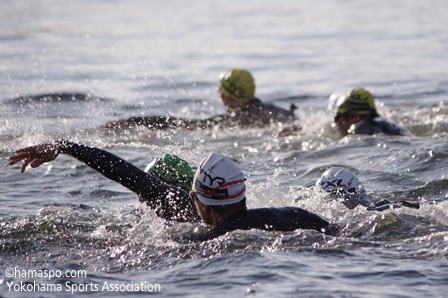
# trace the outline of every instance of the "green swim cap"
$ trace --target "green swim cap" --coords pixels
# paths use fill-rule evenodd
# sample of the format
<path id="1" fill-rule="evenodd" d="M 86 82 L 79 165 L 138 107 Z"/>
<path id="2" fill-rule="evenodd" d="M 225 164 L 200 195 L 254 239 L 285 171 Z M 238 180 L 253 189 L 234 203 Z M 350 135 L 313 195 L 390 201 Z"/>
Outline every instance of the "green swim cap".
<path id="1" fill-rule="evenodd" d="M 376 113 L 376 109 L 374 103 L 374 98 L 370 92 L 362 88 L 355 88 L 345 95 L 340 97 L 336 104 L 337 112 L 341 114 L 347 112 L 351 110 L 355 110 L 361 115 L 365 115 L 369 114 Z"/>
<path id="2" fill-rule="evenodd" d="M 240 69 L 231 69 L 226 71 L 220 75 L 219 88 L 224 94 L 228 95 L 231 99 L 241 103 L 246 103 L 250 101 L 254 96 L 255 90 L 255 85 L 254 80 L 252 76 L 248 71 Z"/>
<path id="3" fill-rule="evenodd" d="M 194 176 L 194 172 L 187 162 L 175 155 L 165 154 L 164 156 L 156 158 L 146 166 L 145 171 L 146 172 L 152 175 L 169 184 L 174 185 L 183 189 L 188 192 L 190 192 Z"/>

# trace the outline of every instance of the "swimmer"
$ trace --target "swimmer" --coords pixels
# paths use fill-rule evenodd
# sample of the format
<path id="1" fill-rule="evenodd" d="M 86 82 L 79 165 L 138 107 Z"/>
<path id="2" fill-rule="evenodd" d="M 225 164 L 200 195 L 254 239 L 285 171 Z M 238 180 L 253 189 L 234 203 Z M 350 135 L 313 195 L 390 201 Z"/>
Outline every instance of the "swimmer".
<path id="1" fill-rule="evenodd" d="M 366 134 L 370 135 L 382 133 L 388 135 L 413 136 L 410 132 L 394 123 L 381 117 L 376 110 L 374 102 L 374 98 L 370 92 L 362 88 L 356 88 L 339 98 L 336 103 L 336 114 L 334 120 L 336 126 L 342 135 L 353 134 Z"/>
<path id="2" fill-rule="evenodd" d="M 165 116 L 132 117 L 127 119 L 108 122 L 102 126 L 105 128 L 126 128 L 140 126 L 148 127 L 152 129 L 161 130 L 179 128 L 190 130 L 203 129 L 211 128 L 216 126 L 222 128 L 239 126 L 240 127 L 266 127 L 274 124 L 279 127 L 285 123 L 292 123 L 296 118 L 293 111 L 297 109 L 295 105 L 291 105 L 289 110 L 282 109 L 271 104 L 264 103 L 254 96 L 255 92 L 255 83 L 253 77 L 248 71 L 241 69 L 230 69 L 221 74 L 217 90 L 220 96 L 222 102 L 228 114 L 214 116 L 207 119 L 187 119 Z M 297 124 L 292 126 L 296 131 L 300 129 Z"/>
<path id="3" fill-rule="evenodd" d="M 334 198 L 338 199 L 342 199 L 342 203 L 349 209 L 353 209 L 359 205 L 366 207 L 370 211 L 381 211 L 393 208 L 399 208 L 403 206 L 416 209 L 419 209 L 419 204 L 404 202 L 400 202 L 398 203 L 387 200 L 382 200 L 379 202 L 374 202 L 371 196 L 367 194 L 364 187 L 360 181 L 352 172 L 340 167 L 332 167 L 325 171 L 316 183 L 316 185 L 323 189 Z"/>
<path id="4" fill-rule="evenodd" d="M 190 192 L 193 181 L 194 175 L 194 171 L 187 161 L 184 160 L 175 155 L 165 154 L 164 156 L 158 157 L 154 159 L 148 164 L 144 170 L 147 173 L 159 179 L 168 184 L 173 185 L 179 187 L 188 192 Z"/>
<path id="5" fill-rule="evenodd" d="M 191 240 L 206 240 L 215 238 L 230 231 L 256 229 L 270 231 L 293 231 L 297 229 L 311 229 L 331 235 L 337 234 L 339 228 L 317 215 L 298 207 L 266 208 L 248 209 L 246 205 L 246 180 L 240 168 L 236 162 L 221 154 L 213 153 L 206 157 L 199 166 L 194 176 L 192 188 L 189 193 L 181 188 L 166 183 L 152 175 L 147 173 L 121 158 L 104 150 L 64 140 L 38 145 L 17 150 L 15 155 L 10 156 L 9 166 L 23 160 L 21 170 L 22 174 L 28 165 L 35 168 L 46 162 L 52 161 L 60 154 L 66 154 L 79 160 L 108 178 L 119 183 L 138 195 L 139 199 L 153 209 L 158 216 L 167 220 L 186 222 L 196 222 L 201 221 L 210 227 L 204 232 L 195 234 Z"/>

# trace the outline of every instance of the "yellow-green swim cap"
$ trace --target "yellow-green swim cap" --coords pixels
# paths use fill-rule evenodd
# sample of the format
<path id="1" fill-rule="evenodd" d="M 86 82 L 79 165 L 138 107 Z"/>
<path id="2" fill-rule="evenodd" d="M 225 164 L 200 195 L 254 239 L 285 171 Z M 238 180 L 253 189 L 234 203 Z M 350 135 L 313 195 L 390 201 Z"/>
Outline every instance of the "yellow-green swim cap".
<path id="1" fill-rule="evenodd" d="M 229 96 L 231 99 L 241 103 L 246 103 L 250 101 L 254 96 L 255 90 L 255 85 L 254 80 L 252 76 L 248 71 L 240 69 L 231 69 L 226 71 L 220 75 L 219 88 L 222 92 Z"/>
<path id="2" fill-rule="evenodd" d="M 374 102 L 374 98 L 370 92 L 362 88 L 355 88 L 345 95 L 340 97 L 336 104 L 337 112 L 341 114 L 347 112 L 351 110 L 355 110 L 361 115 L 365 115 L 370 114 L 376 112 L 376 110 Z"/>

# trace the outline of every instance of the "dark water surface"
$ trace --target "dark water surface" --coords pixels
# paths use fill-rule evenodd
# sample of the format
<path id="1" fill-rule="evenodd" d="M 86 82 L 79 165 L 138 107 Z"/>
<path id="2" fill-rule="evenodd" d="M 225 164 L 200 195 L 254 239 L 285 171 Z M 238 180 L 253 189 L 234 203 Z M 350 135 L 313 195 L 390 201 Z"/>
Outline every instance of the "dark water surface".
<path id="1" fill-rule="evenodd" d="M 123 296 L 150 293 L 173 297 L 448 297 L 448 33 L 448 2 L 439 0 L 421 1 L 224 1 L 127 1 L 4 1 L 0 2 L 0 297 L 48 297 L 86 294 L 90 296 Z M 165 222 L 137 203 L 135 195 L 70 157 L 60 155 L 57 160 L 20 175 L 19 166 L 7 167 L 7 157 L 16 149 L 58 138 L 64 138 L 100 147 L 117 154 L 142 168 L 153 158 L 168 151 L 196 164 L 213 150 L 238 158 L 248 178 L 248 206 L 301 206 L 343 226 L 340 237 L 326 236 L 314 231 L 300 230 L 292 232 L 235 231 L 204 243 L 184 243 L 179 236 L 194 229 L 194 225 Z M 257 83 L 256 96 L 285 108 L 294 103 L 303 128 L 299 135 L 279 139 L 276 128 L 241 130 L 167 131 L 127 130 L 106 131 L 99 126 L 107 121 L 133 116 L 166 114 L 191 118 L 203 118 L 225 112 L 215 91 L 219 73 L 234 66 L 251 70 Z M 327 110 L 329 94 L 343 93 L 358 85 L 374 93 L 379 113 L 409 129 L 416 137 L 358 136 L 338 137 L 331 126 L 332 113 Z M 351 211 L 313 187 L 315 182 L 329 166 L 343 166 L 355 173 L 375 200 L 388 199 L 422 204 L 420 209 L 402 208 L 370 213 L 360 206 Z M 68 276 L 24 276 L 27 271 L 73 274 Z"/>

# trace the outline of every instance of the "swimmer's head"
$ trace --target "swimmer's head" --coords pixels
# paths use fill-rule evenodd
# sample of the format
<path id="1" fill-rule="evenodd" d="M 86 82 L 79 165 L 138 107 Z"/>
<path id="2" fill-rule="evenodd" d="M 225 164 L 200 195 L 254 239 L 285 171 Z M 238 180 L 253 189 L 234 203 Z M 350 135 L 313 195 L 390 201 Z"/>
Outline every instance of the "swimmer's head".
<path id="1" fill-rule="evenodd" d="M 238 164 L 233 160 L 221 154 L 216 153 L 212 153 L 202 161 L 195 174 L 194 179 L 192 192 L 203 204 L 211 206 L 220 206 L 235 204 L 245 199 L 245 178 Z"/>
<path id="2" fill-rule="evenodd" d="M 191 188 L 194 176 L 194 172 L 187 162 L 175 155 L 166 154 L 161 157 L 156 158 L 146 166 L 145 171 L 146 172 L 152 175 L 169 184 L 174 185 L 183 189 L 188 192 L 192 189 Z"/>
<path id="3" fill-rule="evenodd" d="M 359 180 L 354 174 L 347 170 L 343 168 L 339 167 L 332 167 L 327 170 L 323 173 L 321 177 L 316 183 L 316 184 L 329 193 L 343 197 L 346 196 L 361 194 L 365 194 L 366 192 L 363 186 Z"/>
<path id="4" fill-rule="evenodd" d="M 255 85 L 254 80 L 252 76 L 248 71 L 240 69 L 230 69 L 221 74 L 219 84 L 219 90 L 233 100 L 240 103 L 247 103 L 253 99 L 255 91 Z"/>
<path id="5" fill-rule="evenodd" d="M 342 96 L 337 100 L 336 105 L 336 109 L 337 115 L 342 115 L 352 110 L 356 110 L 359 115 L 365 115 L 372 114 L 376 113 L 376 110 L 374 102 L 374 98 L 370 92 L 362 88 L 355 88 L 346 94 Z"/>

